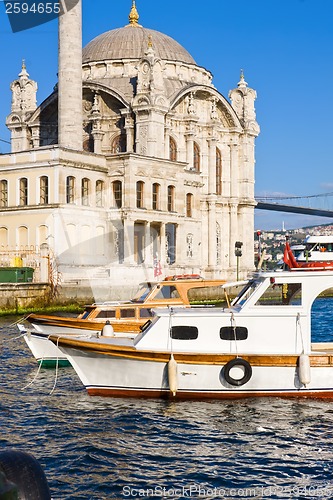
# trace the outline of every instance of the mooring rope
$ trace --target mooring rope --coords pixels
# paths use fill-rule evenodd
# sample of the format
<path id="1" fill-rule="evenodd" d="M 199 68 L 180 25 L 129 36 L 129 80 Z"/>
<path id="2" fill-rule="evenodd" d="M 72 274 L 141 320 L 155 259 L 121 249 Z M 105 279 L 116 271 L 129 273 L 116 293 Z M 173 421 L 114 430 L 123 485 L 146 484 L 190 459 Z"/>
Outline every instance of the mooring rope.
<path id="1" fill-rule="evenodd" d="M 15 337 L 10 338 L 8 339 L 4 339 L 3 341 L 4 343 L 19 339 L 20 338 L 27 334 L 29 332 L 23 332 L 23 333 Z"/>
<path id="2" fill-rule="evenodd" d="M 38 369 L 36 374 L 32 381 L 30 382 L 21 389 L 22 390 L 23 390 L 30 386 L 34 383 L 38 376 L 42 365 L 43 361 L 44 358 L 43 357 L 40 361 Z"/>

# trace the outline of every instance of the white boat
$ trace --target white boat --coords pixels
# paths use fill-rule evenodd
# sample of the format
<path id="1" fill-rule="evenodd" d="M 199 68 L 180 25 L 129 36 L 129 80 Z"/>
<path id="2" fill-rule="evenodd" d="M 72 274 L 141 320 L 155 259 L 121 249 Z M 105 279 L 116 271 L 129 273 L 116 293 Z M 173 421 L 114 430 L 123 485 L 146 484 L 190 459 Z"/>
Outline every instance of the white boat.
<path id="1" fill-rule="evenodd" d="M 290 246 L 288 241 L 286 242 L 283 261 L 290 269 L 302 268 L 306 268 L 329 269 L 333 270 L 333 236 L 307 236 L 302 245 L 292 245 Z"/>
<path id="2" fill-rule="evenodd" d="M 333 398 L 333 342 L 315 343 L 311 342 L 311 307 L 315 299 L 320 293 L 333 286 L 333 271 L 308 270 L 259 272 L 250 280 L 228 308 L 175 308 L 157 310 L 155 318 L 133 339 L 98 337 L 88 339 L 51 335 L 50 340 L 56 344 L 67 357 L 90 395 L 177 398 L 232 398 L 264 396 Z"/>
<path id="3" fill-rule="evenodd" d="M 70 363 L 67 357 L 58 347 L 58 346 L 49 340 L 49 333 L 41 332 L 31 328 L 27 328 L 19 322 L 17 325 L 26 343 L 37 362 L 45 368 L 50 368 L 70 366 Z M 60 327 L 59 331 L 63 335 L 74 335 L 83 338 L 87 338 L 101 334 L 100 330 L 90 331 L 92 330 L 84 331 L 77 329 L 72 332 L 66 331 L 64 333 Z M 105 332 L 110 331 L 114 337 L 120 336 L 133 339 L 136 333 L 130 332 L 124 332 L 122 333 L 114 332 L 112 326 L 108 323 L 106 323 L 103 328 Z"/>
<path id="4" fill-rule="evenodd" d="M 115 332 L 132 332 L 139 333 L 141 327 L 152 315 L 152 309 L 171 306 L 189 306 L 194 300 L 209 300 L 208 297 L 220 299 L 218 292 L 222 295 L 220 286 L 226 281 L 217 279 L 206 279 L 197 274 L 193 275 L 172 275 L 159 282 L 144 282 L 140 284 L 138 292 L 131 300 L 123 301 L 96 303 L 86 306 L 82 314 L 76 317 L 36 314 L 30 314 L 22 319 L 22 324 L 31 327 L 38 332 L 48 334 L 62 332 L 67 334 L 78 333 L 89 334 L 93 331 L 101 331 L 107 321 L 111 324 Z"/>
<path id="5" fill-rule="evenodd" d="M 309 263 L 314 262 L 329 263 L 333 266 L 333 236 L 322 236 L 307 236 L 304 241 L 304 248 L 296 257 L 297 262 L 307 262 Z"/>
<path id="6" fill-rule="evenodd" d="M 190 307 L 190 301 L 196 299 L 207 300 L 207 296 L 220 298 L 224 295 L 221 286 L 226 280 L 217 280 L 205 279 L 198 275 L 177 275 L 168 277 L 159 282 L 142 282 L 137 293 L 131 301 L 95 303 L 86 307 L 84 311 L 78 318 L 31 314 L 24 318 L 17 324 L 18 328 L 23 335 L 25 341 L 38 363 L 46 367 L 65 366 L 69 364 L 66 357 L 48 338 L 50 334 L 59 333 L 66 335 L 77 335 L 85 337 L 95 336 L 106 330 L 111 331 L 114 336 L 134 338 L 141 330 L 140 329 L 152 316 L 152 308 L 157 307 L 165 307 L 172 305 Z"/>

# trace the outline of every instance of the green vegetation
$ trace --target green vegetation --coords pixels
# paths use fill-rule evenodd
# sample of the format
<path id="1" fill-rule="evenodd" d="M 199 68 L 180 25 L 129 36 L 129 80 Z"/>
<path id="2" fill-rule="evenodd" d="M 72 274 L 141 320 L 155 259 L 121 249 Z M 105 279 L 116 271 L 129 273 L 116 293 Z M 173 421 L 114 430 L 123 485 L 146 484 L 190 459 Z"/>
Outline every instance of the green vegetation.
<path id="1" fill-rule="evenodd" d="M 19 306 L 14 309 L 4 309 L 0 310 L 0 316 L 15 315 L 19 314 L 20 315 L 26 315 L 32 313 L 42 313 L 44 314 L 61 312 L 74 313 L 80 314 L 84 309 L 84 305 L 74 304 L 69 304 L 67 305 L 57 305 L 49 306 L 41 307 L 43 306 L 35 307 L 26 307 L 24 308 Z"/>

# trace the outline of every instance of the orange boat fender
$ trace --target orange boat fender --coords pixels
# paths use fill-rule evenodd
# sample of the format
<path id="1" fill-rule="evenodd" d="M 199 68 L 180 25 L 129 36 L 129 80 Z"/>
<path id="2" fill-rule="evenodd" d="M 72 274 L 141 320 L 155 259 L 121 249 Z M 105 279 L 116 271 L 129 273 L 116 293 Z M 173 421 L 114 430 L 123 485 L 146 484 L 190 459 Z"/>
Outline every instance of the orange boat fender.
<path id="1" fill-rule="evenodd" d="M 235 386 L 242 386 L 250 380 L 252 376 L 252 368 L 249 362 L 242 358 L 238 357 L 229 361 L 223 368 L 223 374 L 224 378 L 228 384 Z M 239 378 L 235 376 L 236 372 L 235 368 L 237 368 L 237 371 L 244 375 Z"/>

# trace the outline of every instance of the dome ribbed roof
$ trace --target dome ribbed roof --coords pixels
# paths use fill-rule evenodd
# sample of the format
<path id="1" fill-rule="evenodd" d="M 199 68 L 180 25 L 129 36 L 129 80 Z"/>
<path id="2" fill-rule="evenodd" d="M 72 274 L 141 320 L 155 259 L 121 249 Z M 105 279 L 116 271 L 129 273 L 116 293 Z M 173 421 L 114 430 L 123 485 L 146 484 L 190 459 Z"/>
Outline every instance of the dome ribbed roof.
<path id="1" fill-rule="evenodd" d="M 148 46 L 148 42 L 151 41 L 154 52 L 156 56 L 163 60 L 176 61 L 192 64 L 196 64 L 191 55 L 176 41 L 170 37 L 160 32 L 137 25 L 129 25 L 122 28 L 115 29 L 104 33 L 98 36 L 86 45 L 83 50 L 83 63 L 109 60 L 126 59 L 140 59 L 144 56 Z"/>

